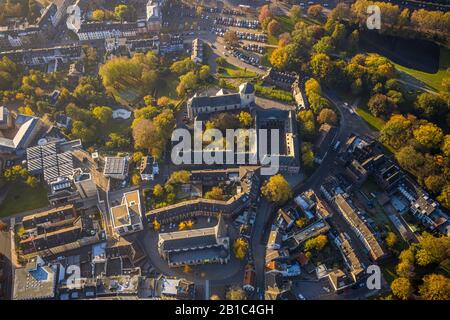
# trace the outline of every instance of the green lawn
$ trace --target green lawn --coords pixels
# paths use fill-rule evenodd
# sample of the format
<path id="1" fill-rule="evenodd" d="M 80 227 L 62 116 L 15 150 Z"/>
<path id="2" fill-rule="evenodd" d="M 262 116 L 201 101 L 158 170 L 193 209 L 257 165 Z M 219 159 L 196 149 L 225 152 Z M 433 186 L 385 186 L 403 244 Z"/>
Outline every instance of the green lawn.
<path id="1" fill-rule="evenodd" d="M 42 184 L 38 184 L 35 188 L 32 188 L 27 185 L 23 183 L 15 183 L 11 188 L 5 200 L 0 206 L 0 217 L 4 217 L 12 215 L 21 212 L 40 208 L 48 206 L 49 204 L 47 196 L 47 192 L 45 188 Z"/>
<path id="2" fill-rule="evenodd" d="M 442 80 L 447 74 L 448 76 L 447 70 L 450 66 L 450 49 L 445 48 L 441 48 L 440 54 L 440 58 L 439 71 L 433 74 L 432 73 L 428 73 L 410 68 L 405 67 L 394 63 L 398 71 L 400 71 L 400 77 L 406 81 L 411 81 L 411 77 L 412 77 L 418 80 L 420 86 L 420 82 L 432 89 L 440 91 L 445 90 L 442 86 Z"/>
<path id="3" fill-rule="evenodd" d="M 283 15 L 277 17 L 277 21 L 281 24 L 282 28 L 282 34 L 283 32 L 287 32 L 291 33 L 295 26 L 295 24 L 291 18 L 285 15 Z"/>
<path id="4" fill-rule="evenodd" d="M 365 121 L 374 129 L 378 131 L 380 131 L 383 126 L 384 126 L 385 122 L 383 119 L 375 117 L 371 113 L 364 109 L 360 107 L 357 107 L 356 112 L 361 118 Z"/>
<path id="5" fill-rule="evenodd" d="M 164 75 L 164 81 L 160 81 L 157 85 L 156 92 L 157 90 L 157 97 L 166 96 L 170 98 L 175 100 L 179 98 L 178 97 L 176 91 L 176 87 L 177 87 L 179 83 L 179 79 L 177 75 L 173 73 L 169 73 L 171 74 Z"/>
<path id="6" fill-rule="evenodd" d="M 219 77 L 224 78 L 252 78 L 257 76 L 257 74 L 256 73 L 251 71 L 245 70 L 229 63 L 227 62 L 224 66 L 220 67 L 225 71 L 219 73 Z"/>

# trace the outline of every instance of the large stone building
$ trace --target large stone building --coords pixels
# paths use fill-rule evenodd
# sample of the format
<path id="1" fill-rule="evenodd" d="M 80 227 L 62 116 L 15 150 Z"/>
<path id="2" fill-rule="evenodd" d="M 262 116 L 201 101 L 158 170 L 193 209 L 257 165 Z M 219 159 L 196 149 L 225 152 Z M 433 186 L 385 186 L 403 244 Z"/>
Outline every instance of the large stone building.
<path id="1" fill-rule="evenodd" d="M 16 114 L 12 112 L 7 108 L 2 106 L 0 109 L 0 159 L 2 156 L 11 156 L 22 155 L 35 139 L 42 125 L 42 123 L 39 118 L 32 116 L 20 114 Z"/>
<path id="2" fill-rule="evenodd" d="M 219 216 L 218 223 L 214 227 L 174 232 L 164 233 L 159 233 L 158 250 L 160 254 L 168 263 L 170 267 L 178 267 L 186 265 L 195 265 L 209 263 L 217 263 L 224 264 L 228 262 L 230 258 L 230 247 L 229 238 L 227 234 L 226 226 L 221 216 Z"/>
<path id="3" fill-rule="evenodd" d="M 253 85 L 249 83 L 244 83 L 240 85 L 238 93 L 224 94 L 222 90 L 218 92 L 215 96 L 201 96 L 195 95 L 187 102 L 188 116 L 192 119 L 200 114 L 207 114 L 217 112 L 237 110 L 250 107 L 255 101 L 255 89 Z"/>

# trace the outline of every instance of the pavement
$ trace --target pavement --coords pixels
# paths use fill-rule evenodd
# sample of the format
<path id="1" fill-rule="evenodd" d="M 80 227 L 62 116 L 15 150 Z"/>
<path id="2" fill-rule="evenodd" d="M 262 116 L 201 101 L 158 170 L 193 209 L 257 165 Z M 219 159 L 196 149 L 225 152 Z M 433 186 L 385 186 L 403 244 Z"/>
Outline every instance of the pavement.
<path id="1" fill-rule="evenodd" d="M 262 197 L 257 207 L 257 213 L 251 238 L 251 245 L 255 266 L 257 287 L 264 289 L 265 249 L 266 251 L 267 234 L 274 217 L 273 210 L 275 208 Z M 324 90 L 326 96 L 336 107 L 340 115 L 340 124 L 339 131 L 336 138 L 343 145 L 348 138 L 352 133 L 377 139 L 378 133 L 372 130 L 352 109 L 354 104 L 348 103 L 348 107 L 344 105 L 344 101 L 340 99 L 334 91 L 330 90 Z M 296 186 L 293 186 L 294 194 L 298 194 L 307 190 L 312 189 L 317 192 L 324 179 L 334 172 L 333 170 L 336 166 L 337 151 L 330 149 L 325 158 L 313 174 L 302 183 Z M 319 285 L 308 282 L 308 284 L 301 285 L 303 288 L 301 292 L 306 298 L 321 299 L 358 299 L 364 296 L 374 294 L 373 292 L 363 292 L 358 289 L 347 291 L 339 295 L 332 293 L 328 294 L 323 288 L 322 284 Z M 368 266 L 370 262 L 367 256 L 365 249 L 360 241 L 353 232 L 349 232 L 350 228 L 344 218 L 339 214 L 333 214 L 330 220 L 330 224 L 339 232 L 347 232 L 351 239 L 356 251 L 363 257 L 362 263 Z"/>
<path id="2" fill-rule="evenodd" d="M 194 282 L 198 286 L 202 287 L 207 283 L 204 281 L 209 280 L 206 292 L 211 292 L 214 287 L 221 287 L 236 283 L 242 283 L 244 272 L 245 260 L 237 260 L 232 252 L 230 254 L 230 260 L 226 265 L 214 264 L 208 264 L 196 266 L 191 266 L 191 272 L 185 273 L 182 268 L 170 268 L 165 260 L 160 257 L 157 247 L 159 233 L 152 230 L 147 229 L 136 235 L 135 241 L 139 242 L 144 250 L 151 264 L 157 272 L 167 275 L 172 276 L 182 277 Z M 238 232 L 230 223 L 229 234 L 231 244 L 237 236 Z M 206 228 L 205 221 L 199 221 L 197 227 L 201 226 Z M 212 221 L 208 225 L 214 225 L 217 221 Z"/>

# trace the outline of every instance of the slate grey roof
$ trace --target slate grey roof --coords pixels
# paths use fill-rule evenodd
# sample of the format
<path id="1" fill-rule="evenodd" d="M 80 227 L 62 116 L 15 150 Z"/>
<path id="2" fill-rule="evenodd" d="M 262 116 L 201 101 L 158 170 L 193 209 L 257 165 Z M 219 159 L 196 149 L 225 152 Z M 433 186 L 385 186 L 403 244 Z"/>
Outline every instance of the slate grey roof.
<path id="1" fill-rule="evenodd" d="M 240 105 L 241 103 L 241 98 L 239 94 L 226 94 L 228 95 L 214 96 L 210 97 L 204 96 L 195 96 L 191 99 L 190 104 L 192 108 L 208 107 L 217 107 L 231 105 Z"/>
<path id="2" fill-rule="evenodd" d="M 182 238 L 170 240 L 166 239 L 163 244 L 163 250 L 166 251 L 179 250 L 193 248 L 212 246 L 214 246 L 217 244 L 215 234 L 209 235 L 200 235 L 193 237 Z"/>
<path id="3" fill-rule="evenodd" d="M 40 120 L 37 117 L 21 115 L 18 115 L 15 121 L 15 125 L 20 125 L 20 127 L 13 139 L 0 138 L 0 149 L 1 149 L 7 152 L 13 152 L 24 147 L 27 143 L 30 137 L 34 131 Z"/>
<path id="4" fill-rule="evenodd" d="M 189 261 L 204 260 L 202 261 L 212 260 L 218 258 L 227 258 L 229 254 L 228 250 L 221 246 L 217 247 L 198 249 L 194 251 L 169 252 L 168 257 L 169 262 L 174 263 L 179 263 Z"/>
<path id="5" fill-rule="evenodd" d="M 119 31 L 124 32 L 137 30 L 137 23 L 133 22 L 111 22 L 107 21 L 109 22 L 85 22 L 81 23 L 80 28 L 77 33 L 95 32 L 112 31 Z"/>
<path id="6" fill-rule="evenodd" d="M 253 84 L 247 82 L 247 83 L 242 84 L 240 88 L 240 91 L 245 94 L 251 94 L 255 92 L 255 88 L 254 88 Z"/>

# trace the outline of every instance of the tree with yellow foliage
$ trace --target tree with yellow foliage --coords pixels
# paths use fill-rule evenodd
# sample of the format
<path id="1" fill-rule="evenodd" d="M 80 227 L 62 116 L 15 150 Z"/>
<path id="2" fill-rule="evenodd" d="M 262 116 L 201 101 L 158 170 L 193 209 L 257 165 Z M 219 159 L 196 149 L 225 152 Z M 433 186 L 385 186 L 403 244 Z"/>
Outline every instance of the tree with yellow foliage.
<path id="1" fill-rule="evenodd" d="M 131 183 L 133 186 L 138 185 L 141 183 L 141 178 L 139 174 L 136 173 L 132 175 L 131 179 Z"/>
<path id="2" fill-rule="evenodd" d="M 158 221 L 158 220 L 155 219 L 152 223 L 153 225 L 153 227 L 155 231 L 159 231 L 161 229 L 161 225 Z"/>
<path id="3" fill-rule="evenodd" d="M 285 203 L 288 199 L 292 197 L 292 190 L 289 184 L 286 180 L 281 174 L 276 174 L 278 175 L 273 176 L 267 181 L 266 181 L 261 189 L 263 196 L 268 200 L 275 203 L 280 204 Z"/>
<path id="4" fill-rule="evenodd" d="M 420 286 L 419 291 L 422 298 L 426 300 L 450 300 L 450 279 L 442 275 L 435 274 L 425 275 L 423 279 L 423 284 Z"/>
<path id="5" fill-rule="evenodd" d="M 185 223 L 187 228 L 192 229 L 194 225 L 194 222 L 191 220 L 187 220 Z"/>
<path id="6" fill-rule="evenodd" d="M 205 193 L 205 198 L 207 199 L 220 200 L 224 200 L 223 190 L 219 187 L 213 187 L 211 191 Z"/>
<path id="7" fill-rule="evenodd" d="M 270 63 L 275 67 L 278 69 L 282 70 L 286 68 L 287 66 L 289 57 L 288 52 L 285 47 L 279 47 L 273 51 L 269 58 Z"/>
<path id="8" fill-rule="evenodd" d="M 300 228 L 304 228 L 306 225 L 308 221 L 307 218 L 303 217 L 298 219 L 295 221 L 296 226 Z"/>
<path id="9" fill-rule="evenodd" d="M 179 223 L 178 227 L 179 231 L 181 231 L 185 230 L 187 226 L 185 222 L 183 221 Z"/>
<path id="10" fill-rule="evenodd" d="M 238 116 L 239 121 L 242 127 L 247 128 L 249 128 L 251 125 L 253 121 L 252 117 L 250 113 L 245 111 L 241 111 Z"/>
<path id="11" fill-rule="evenodd" d="M 413 288 L 409 279 L 404 277 L 400 277 L 396 279 L 391 283 L 391 289 L 393 294 L 399 298 L 403 300 L 407 300 L 412 294 L 413 292 Z"/>
<path id="12" fill-rule="evenodd" d="M 183 268 L 183 272 L 185 273 L 189 273 L 193 270 L 192 269 L 189 265 L 185 265 Z"/>
<path id="13" fill-rule="evenodd" d="M 237 259 L 242 260 L 244 259 L 247 253 L 248 247 L 248 242 L 242 237 L 235 240 L 233 246 L 234 253 Z"/>
<path id="14" fill-rule="evenodd" d="M 387 237 L 386 235 L 385 241 L 386 243 L 389 248 L 393 248 L 397 242 L 397 238 L 396 234 L 392 232 L 388 232 Z"/>
<path id="15" fill-rule="evenodd" d="M 246 299 L 246 295 L 243 289 L 239 287 L 235 286 L 237 287 L 232 287 L 227 291 L 226 295 L 226 299 L 229 300 L 244 300 Z"/>

